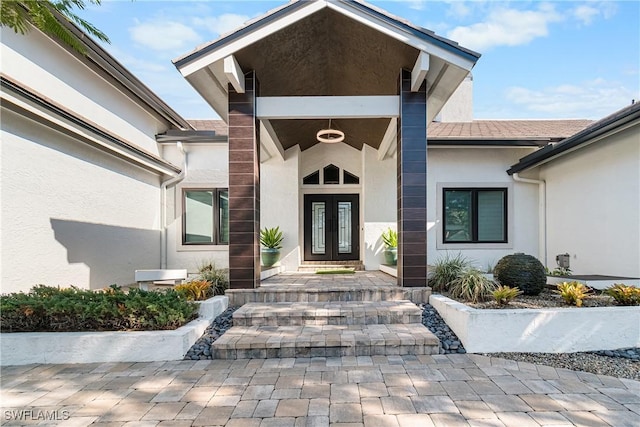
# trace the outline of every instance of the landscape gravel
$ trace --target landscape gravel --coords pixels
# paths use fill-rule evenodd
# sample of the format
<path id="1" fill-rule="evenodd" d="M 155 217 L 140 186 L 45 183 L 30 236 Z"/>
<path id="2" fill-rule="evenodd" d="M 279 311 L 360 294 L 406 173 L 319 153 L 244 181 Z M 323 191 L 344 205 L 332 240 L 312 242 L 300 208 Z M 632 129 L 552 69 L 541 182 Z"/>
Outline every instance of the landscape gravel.
<path id="1" fill-rule="evenodd" d="M 485 355 L 567 369 L 636 380 L 640 380 L 640 348 L 629 348 L 627 349 L 609 350 L 575 353 L 491 353 Z M 211 360 L 211 344 L 233 325 L 232 315 L 240 307 L 230 307 L 214 319 L 203 335 L 191 348 L 185 356 L 185 360 Z M 462 343 L 437 312 L 430 304 L 419 304 L 423 311 L 422 318 L 422 323 L 440 339 L 442 345 L 441 354 L 462 353 L 466 352 Z"/>

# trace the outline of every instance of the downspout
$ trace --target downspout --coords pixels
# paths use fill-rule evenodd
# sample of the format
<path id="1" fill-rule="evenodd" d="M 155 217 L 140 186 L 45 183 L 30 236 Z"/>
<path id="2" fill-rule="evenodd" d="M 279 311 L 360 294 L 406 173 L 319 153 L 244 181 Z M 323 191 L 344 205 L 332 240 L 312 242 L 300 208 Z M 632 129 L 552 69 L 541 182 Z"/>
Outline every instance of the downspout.
<path id="1" fill-rule="evenodd" d="M 183 166 L 179 175 L 162 182 L 161 187 L 161 269 L 167 269 L 167 263 L 168 254 L 167 247 L 167 228 L 166 224 L 167 212 L 167 207 L 166 203 L 167 199 L 167 189 L 175 185 L 184 180 L 187 176 L 187 168 L 188 164 L 187 159 L 187 153 L 183 147 L 182 142 L 178 141 L 176 145 L 183 157 Z"/>
<path id="2" fill-rule="evenodd" d="M 511 177 L 515 180 L 513 181 L 531 184 L 537 184 L 539 189 L 539 254 L 539 258 L 544 265 L 547 266 L 547 240 L 546 217 L 546 182 L 543 180 L 539 180 L 520 177 L 518 173 L 514 173 Z"/>

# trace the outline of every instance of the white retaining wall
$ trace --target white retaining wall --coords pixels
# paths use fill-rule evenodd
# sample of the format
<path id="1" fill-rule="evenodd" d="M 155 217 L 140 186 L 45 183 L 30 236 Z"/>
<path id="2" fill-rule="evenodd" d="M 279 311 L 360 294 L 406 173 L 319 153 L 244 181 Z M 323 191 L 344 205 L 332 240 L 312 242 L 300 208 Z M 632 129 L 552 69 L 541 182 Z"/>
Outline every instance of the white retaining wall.
<path id="1" fill-rule="evenodd" d="M 610 350 L 640 346 L 640 310 L 636 307 L 595 307 L 532 309 L 475 309 L 440 295 L 431 295 L 429 302 L 435 308 L 446 323 L 453 330 L 469 353 L 496 352 L 539 352 L 560 353 L 599 350 Z"/>
<path id="2" fill-rule="evenodd" d="M 228 307 L 228 296 L 217 296 L 200 303 L 199 318 L 175 330 L 169 331 L 97 332 L 42 332 L 20 333 L 2 333 L 0 339 L 0 365 L 53 364 L 119 362 L 140 362 L 181 360 L 194 343 L 200 338 L 213 319 Z"/>

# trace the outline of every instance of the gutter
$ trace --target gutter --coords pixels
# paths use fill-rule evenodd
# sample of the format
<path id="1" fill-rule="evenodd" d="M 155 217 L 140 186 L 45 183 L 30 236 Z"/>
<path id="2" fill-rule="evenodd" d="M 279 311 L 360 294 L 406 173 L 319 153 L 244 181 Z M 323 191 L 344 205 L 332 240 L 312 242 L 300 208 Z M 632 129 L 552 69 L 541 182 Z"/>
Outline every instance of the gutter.
<path id="1" fill-rule="evenodd" d="M 179 175 L 162 182 L 161 187 L 161 243 L 160 241 L 161 249 L 161 269 L 166 269 L 167 267 L 168 252 L 167 243 L 167 227 L 166 223 L 167 213 L 167 189 L 174 186 L 182 181 L 187 177 L 188 163 L 188 156 L 186 151 L 183 146 L 182 142 L 178 141 L 176 145 L 183 157 L 183 166 Z"/>
<path id="2" fill-rule="evenodd" d="M 538 257 L 545 266 L 547 266 L 547 240 L 546 217 L 546 182 L 543 180 L 539 180 L 520 177 L 518 173 L 514 173 L 512 177 L 514 181 L 522 183 L 538 185 L 539 193 L 538 209 L 539 209 L 538 217 L 539 221 L 538 244 Z"/>

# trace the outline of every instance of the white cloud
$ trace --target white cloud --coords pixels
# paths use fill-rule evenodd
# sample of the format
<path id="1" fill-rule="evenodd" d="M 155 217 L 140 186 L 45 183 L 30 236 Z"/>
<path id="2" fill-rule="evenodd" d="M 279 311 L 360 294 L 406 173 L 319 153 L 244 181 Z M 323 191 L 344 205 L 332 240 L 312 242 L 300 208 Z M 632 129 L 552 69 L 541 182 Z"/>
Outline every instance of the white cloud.
<path id="1" fill-rule="evenodd" d="M 526 44 L 539 37 L 544 37 L 548 35 L 548 25 L 563 19 L 553 6 L 548 4 L 541 4 L 537 10 L 520 10 L 505 8 L 498 8 L 489 13 L 485 21 L 467 26 L 459 26 L 450 31 L 447 36 L 466 47 L 477 50 L 484 51 L 497 46 L 516 46 Z"/>
<path id="2" fill-rule="evenodd" d="M 597 18 L 601 16 L 605 19 L 611 18 L 617 11 L 617 5 L 613 2 L 603 1 L 605 2 L 592 2 L 580 5 L 575 8 L 571 11 L 573 17 L 579 21 L 584 25 L 589 25 Z"/>
<path id="3" fill-rule="evenodd" d="M 168 51 L 183 50 L 191 47 L 199 42 L 200 38 L 196 32 L 190 27 L 179 22 L 164 20 L 155 20 L 151 22 L 139 23 L 129 29 L 130 35 L 135 42 L 145 47 L 158 51 Z"/>
<path id="4" fill-rule="evenodd" d="M 229 13 L 227 14 L 223 14 L 219 16 L 199 17 L 193 19 L 193 24 L 197 26 L 206 28 L 213 33 L 221 35 L 240 27 L 251 18 L 246 15 L 242 15 Z"/>
<path id="5" fill-rule="evenodd" d="M 408 2 L 409 4 L 409 8 L 416 10 L 422 10 L 425 8 L 426 0 L 412 0 Z"/>
<path id="6" fill-rule="evenodd" d="M 454 1 L 450 3 L 448 12 L 446 13 L 450 16 L 458 18 L 464 18 L 468 16 L 471 12 L 471 8 L 464 2 Z"/>
<path id="7" fill-rule="evenodd" d="M 601 118 L 629 104 L 632 99 L 638 99 L 638 94 L 625 87 L 620 83 L 599 78 L 590 81 L 586 81 L 579 84 L 566 84 L 540 89 L 532 89 L 521 87 L 511 87 L 506 90 L 506 99 L 532 113 L 537 117 L 572 118 Z"/>

